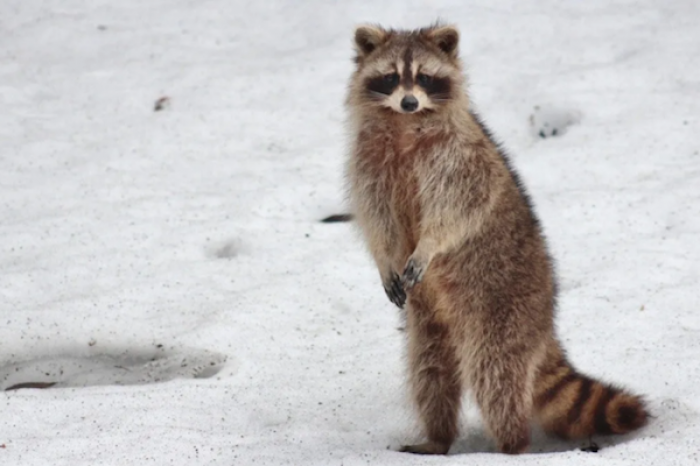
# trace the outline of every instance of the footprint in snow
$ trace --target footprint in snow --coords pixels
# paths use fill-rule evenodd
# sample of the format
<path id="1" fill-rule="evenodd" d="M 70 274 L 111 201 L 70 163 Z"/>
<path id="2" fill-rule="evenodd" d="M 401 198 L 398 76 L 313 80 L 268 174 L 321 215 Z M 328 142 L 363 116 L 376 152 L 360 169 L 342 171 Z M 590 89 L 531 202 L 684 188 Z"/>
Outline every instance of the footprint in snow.
<path id="1" fill-rule="evenodd" d="M 222 354 L 191 348 L 166 348 L 161 345 L 156 345 L 151 348 L 86 356 L 56 355 L 20 362 L 13 362 L 0 366 L 0 392 L 28 388 L 42 388 L 81 387 L 107 385 L 138 385 L 164 382 L 176 379 L 197 379 L 214 377 L 223 367 L 227 357 Z"/>
<path id="2" fill-rule="evenodd" d="M 561 136 L 566 133 L 567 129 L 571 126 L 579 123 L 581 119 L 581 115 L 579 111 L 570 110 L 547 106 L 538 106 L 534 107 L 532 112 L 529 117 L 530 130 L 535 137 L 543 138 L 556 137 Z"/>
<path id="3" fill-rule="evenodd" d="M 231 238 L 226 240 L 212 243 L 207 245 L 205 252 L 208 257 L 215 259 L 222 259 L 229 260 L 235 258 L 245 251 L 245 245 L 238 239 L 234 238 Z"/>

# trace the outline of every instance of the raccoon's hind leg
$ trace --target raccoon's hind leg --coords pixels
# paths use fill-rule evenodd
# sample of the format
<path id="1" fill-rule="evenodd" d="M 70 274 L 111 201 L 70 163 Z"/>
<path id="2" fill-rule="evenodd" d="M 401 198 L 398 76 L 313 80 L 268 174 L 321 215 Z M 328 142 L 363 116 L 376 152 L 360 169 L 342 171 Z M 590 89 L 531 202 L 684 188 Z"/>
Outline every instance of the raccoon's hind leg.
<path id="1" fill-rule="evenodd" d="M 400 451 L 421 454 L 446 454 L 457 435 L 462 393 L 462 384 L 459 368 L 460 362 L 452 340 L 451 329 L 445 322 L 441 322 L 420 293 L 414 293 L 409 300 L 407 312 L 407 325 L 409 344 L 410 379 L 414 398 L 428 441 L 422 444 L 403 446 Z"/>
<path id="2" fill-rule="evenodd" d="M 532 394 L 538 359 L 532 351 L 524 347 L 509 344 L 508 339 L 500 338 L 493 348 L 483 348 L 475 362 L 472 380 L 475 396 L 488 430 L 495 437 L 499 451 L 510 454 L 517 454 L 526 451 L 530 443 L 530 421 L 532 414 Z"/>

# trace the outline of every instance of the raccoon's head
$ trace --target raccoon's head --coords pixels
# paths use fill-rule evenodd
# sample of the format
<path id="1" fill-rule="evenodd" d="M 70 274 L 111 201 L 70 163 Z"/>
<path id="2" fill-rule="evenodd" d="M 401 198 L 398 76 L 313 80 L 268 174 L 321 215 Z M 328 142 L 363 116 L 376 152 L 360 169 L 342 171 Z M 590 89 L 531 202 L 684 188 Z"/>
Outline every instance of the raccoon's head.
<path id="1" fill-rule="evenodd" d="M 457 50 L 459 35 L 457 30 L 450 26 L 435 26 L 412 31 L 388 30 L 375 26 L 359 26 L 355 32 L 355 41 L 357 69 L 353 77 L 352 90 L 354 102 L 364 105 L 377 106 L 407 114 L 411 113 L 435 111 L 455 100 L 462 92 L 463 79 Z"/>

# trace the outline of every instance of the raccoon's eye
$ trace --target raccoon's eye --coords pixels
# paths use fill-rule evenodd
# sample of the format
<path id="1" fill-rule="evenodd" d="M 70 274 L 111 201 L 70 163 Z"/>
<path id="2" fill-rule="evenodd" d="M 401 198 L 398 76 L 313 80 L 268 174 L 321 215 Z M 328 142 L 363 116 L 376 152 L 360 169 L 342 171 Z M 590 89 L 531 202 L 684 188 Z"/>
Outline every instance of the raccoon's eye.
<path id="1" fill-rule="evenodd" d="M 393 86 L 397 85 L 399 82 L 399 77 L 398 73 L 392 73 L 390 74 L 384 75 L 383 79 L 386 84 Z"/>
<path id="2" fill-rule="evenodd" d="M 417 82 L 420 86 L 425 87 L 430 86 L 433 80 L 433 77 L 422 73 L 419 73 L 416 77 Z"/>
<path id="3" fill-rule="evenodd" d="M 400 79 L 397 73 L 391 73 L 393 74 L 380 75 L 373 78 L 369 78 L 366 82 L 367 90 L 376 98 L 383 95 L 391 95 L 399 84 Z"/>

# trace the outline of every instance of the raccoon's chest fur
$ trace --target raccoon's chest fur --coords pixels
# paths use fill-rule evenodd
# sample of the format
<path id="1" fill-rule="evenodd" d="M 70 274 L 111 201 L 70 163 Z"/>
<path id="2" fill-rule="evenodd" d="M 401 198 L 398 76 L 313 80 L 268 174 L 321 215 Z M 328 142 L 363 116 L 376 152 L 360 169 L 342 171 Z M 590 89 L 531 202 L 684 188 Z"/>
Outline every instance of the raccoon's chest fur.
<path id="1" fill-rule="evenodd" d="M 409 254 L 415 247 L 419 238 L 421 214 L 419 171 L 421 160 L 427 157 L 431 151 L 436 150 L 436 134 L 419 127 L 410 128 L 379 128 L 362 131 L 358 136 L 354 157 L 356 170 L 354 171 L 356 196 L 361 197 L 365 203 L 374 204 L 363 206 L 368 210 L 367 214 L 388 217 L 392 223 L 402 247 Z"/>

